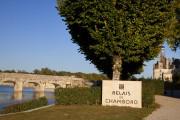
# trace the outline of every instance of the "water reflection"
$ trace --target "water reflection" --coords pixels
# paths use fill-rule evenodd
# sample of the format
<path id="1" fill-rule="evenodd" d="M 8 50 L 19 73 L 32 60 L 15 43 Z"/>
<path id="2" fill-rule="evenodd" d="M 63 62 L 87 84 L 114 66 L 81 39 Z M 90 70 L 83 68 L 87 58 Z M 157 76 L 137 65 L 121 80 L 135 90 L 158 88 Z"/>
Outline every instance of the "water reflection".
<path id="1" fill-rule="evenodd" d="M 23 92 L 17 91 L 15 92 L 13 92 L 12 97 L 13 100 L 22 100 L 24 96 L 23 97 Z M 42 91 L 37 91 L 39 92 L 33 92 L 32 99 L 37 99 L 41 97 L 44 97 L 45 95 L 46 94 Z"/>
<path id="2" fill-rule="evenodd" d="M 14 92 L 14 91 L 13 87 L 7 86 L 0 86 L 0 109 L 1 109 L 6 106 L 17 103 L 28 100 L 34 99 L 45 96 L 48 100 L 49 105 L 50 104 L 53 104 L 55 102 L 54 97 L 54 91 L 53 93 L 51 89 L 51 91 L 49 90 L 50 91 L 40 92 L 35 92 L 33 88 L 25 88 L 24 87 L 23 92 Z"/>
<path id="3" fill-rule="evenodd" d="M 13 92 L 12 99 L 17 100 L 22 100 L 23 96 L 23 92 L 19 91 L 17 92 Z"/>
<path id="4" fill-rule="evenodd" d="M 45 95 L 43 91 L 37 91 L 39 92 L 34 92 L 34 98 L 36 99 L 42 97 L 46 96 Z"/>

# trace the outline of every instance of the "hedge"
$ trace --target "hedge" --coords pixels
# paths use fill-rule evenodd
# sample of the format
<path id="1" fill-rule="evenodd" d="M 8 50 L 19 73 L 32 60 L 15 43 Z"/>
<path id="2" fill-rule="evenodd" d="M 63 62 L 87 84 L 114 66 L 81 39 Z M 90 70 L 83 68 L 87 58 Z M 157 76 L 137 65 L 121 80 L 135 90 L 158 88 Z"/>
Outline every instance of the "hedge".
<path id="1" fill-rule="evenodd" d="M 28 101 L 25 101 L 27 102 L 11 105 L 9 106 L 4 108 L 0 113 L 1 114 L 5 114 L 9 113 L 18 112 L 24 111 L 36 108 L 44 106 L 48 104 L 48 101 L 46 97 L 41 97 L 41 98 Z"/>
<path id="2" fill-rule="evenodd" d="M 146 80 L 142 81 L 142 103 L 143 107 L 151 107 L 149 106 L 154 105 L 155 101 L 155 97 L 153 97 L 157 94 L 161 94 L 165 93 L 162 91 L 164 91 L 163 82 L 159 81 L 151 80 Z"/>
<path id="3" fill-rule="evenodd" d="M 101 88 L 99 87 L 94 87 L 92 88 L 59 88 L 55 90 L 55 94 L 56 104 L 68 105 L 75 104 L 90 104 L 88 105 L 97 104 L 101 104 Z"/>
<path id="4" fill-rule="evenodd" d="M 101 91 L 101 87 L 93 87 L 91 88 L 59 88 L 55 90 L 55 94 L 56 104 L 66 105 L 79 104 L 89 104 L 91 105 L 96 104 L 101 104 L 101 99 L 102 95 Z M 164 85 L 163 81 L 149 80 L 145 80 L 143 81 L 142 82 L 142 103 L 143 107 L 149 107 L 155 103 L 155 100 L 154 95 L 156 94 L 160 94 L 161 96 L 164 92 Z"/>
<path id="5" fill-rule="evenodd" d="M 150 88 L 154 89 L 154 94 L 157 95 L 163 95 L 164 93 L 164 81 L 160 80 L 148 80 L 150 81 L 144 80 L 143 83 L 147 84 Z"/>
<path id="6" fill-rule="evenodd" d="M 165 90 L 180 90 L 180 83 L 166 82 L 165 83 Z"/>

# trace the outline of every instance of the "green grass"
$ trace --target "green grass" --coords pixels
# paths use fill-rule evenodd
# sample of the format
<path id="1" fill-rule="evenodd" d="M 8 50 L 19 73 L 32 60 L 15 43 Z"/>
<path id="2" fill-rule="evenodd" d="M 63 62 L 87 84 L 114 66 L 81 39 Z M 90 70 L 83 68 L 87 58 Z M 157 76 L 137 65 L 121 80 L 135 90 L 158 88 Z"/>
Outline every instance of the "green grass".
<path id="1" fill-rule="evenodd" d="M 139 109 L 124 107 L 106 107 L 98 106 L 80 105 L 75 105 L 67 106 L 61 105 L 57 105 L 52 107 L 51 107 L 35 111 L 28 113 L 21 113 L 13 115 L 4 116 L 0 117 L 0 120 L 141 120 L 149 114 L 155 109 L 155 107 L 149 108 L 145 108 Z"/>

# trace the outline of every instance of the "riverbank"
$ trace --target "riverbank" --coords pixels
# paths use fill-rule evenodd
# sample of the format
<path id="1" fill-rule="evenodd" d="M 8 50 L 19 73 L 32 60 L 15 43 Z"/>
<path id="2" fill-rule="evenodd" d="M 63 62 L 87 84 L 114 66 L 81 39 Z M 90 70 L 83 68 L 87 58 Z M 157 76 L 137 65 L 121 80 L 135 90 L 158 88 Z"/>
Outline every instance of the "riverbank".
<path id="1" fill-rule="evenodd" d="M 9 113 L 5 114 L 0 114 L 0 117 L 12 115 L 16 115 L 17 114 L 30 112 L 42 109 L 50 107 L 55 105 L 56 104 L 52 104 L 50 105 L 49 105 L 37 108 L 24 111 L 20 112 Z"/>

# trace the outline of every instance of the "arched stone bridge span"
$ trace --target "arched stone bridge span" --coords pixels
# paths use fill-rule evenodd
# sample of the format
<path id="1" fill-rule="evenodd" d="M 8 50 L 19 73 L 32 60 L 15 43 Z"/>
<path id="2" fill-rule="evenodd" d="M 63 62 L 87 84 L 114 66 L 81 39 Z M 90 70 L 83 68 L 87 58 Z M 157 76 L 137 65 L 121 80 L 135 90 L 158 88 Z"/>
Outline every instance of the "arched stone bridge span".
<path id="1" fill-rule="evenodd" d="M 14 87 L 14 92 L 23 91 L 23 87 L 31 86 L 35 88 L 35 91 L 39 92 L 44 92 L 45 88 L 49 88 L 53 86 L 51 85 L 55 86 L 52 88 L 60 87 L 64 88 L 69 87 L 83 87 L 85 84 L 85 80 L 81 78 L 77 78 L 73 76 L 61 76 L 43 75 L 31 74 L 13 73 L 0 73 L 0 85 L 12 84 Z"/>

